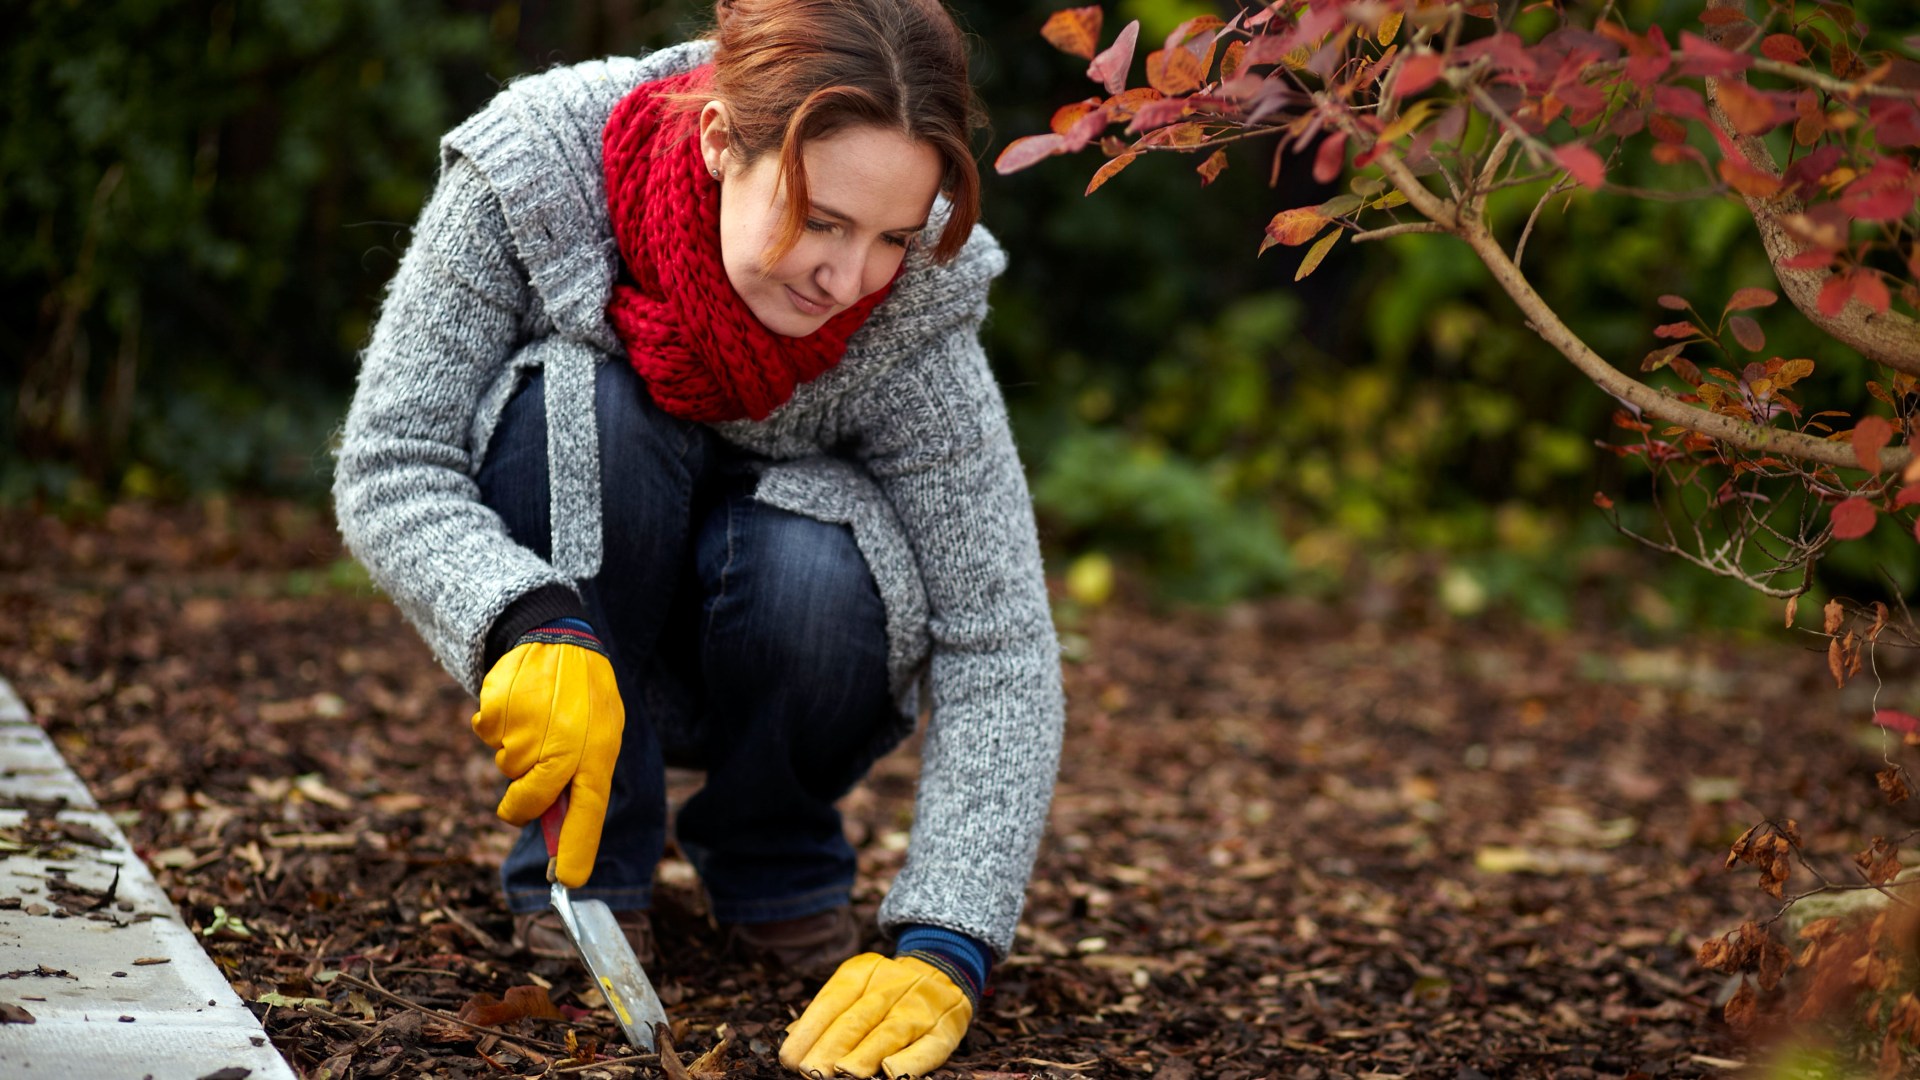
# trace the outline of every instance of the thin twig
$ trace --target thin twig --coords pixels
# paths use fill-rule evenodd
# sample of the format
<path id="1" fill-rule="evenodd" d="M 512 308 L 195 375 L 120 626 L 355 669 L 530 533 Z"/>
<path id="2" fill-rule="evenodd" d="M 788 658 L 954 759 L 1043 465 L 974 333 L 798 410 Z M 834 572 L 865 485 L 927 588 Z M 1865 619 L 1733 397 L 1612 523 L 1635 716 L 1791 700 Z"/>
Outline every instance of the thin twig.
<path id="1" fill-rule="evenodd" d="M 1447 231 L 1434 222 L 1420 221 L 1386 226 L 1356 233 L 1351 238 L 1352 243 L 1382 240 L 1402 235 L 1430 233 L 1443 233 Z"/>
<path id="2" fill-rule="evenodd" d="M 335 977 L 357 987 L 374 992 L 399 1005 L 471 1030 L 496 1036 L 509 1044 L 517 1042 L 533 1045 L 561 1053 L 566 1053 L 566 1047 L 562 1044 L 527 1036 L 518 1035 L 496 1028 L 471 1023 L 451 1014 L 419 1004 L 367 981 L 359 979 L 345 972 L 338 972 Z"/>
<path id="3" fill-rule="evenodd" d="M 1751 66 L 1753 70 L 1810 85 L 1836 95 L 1852 99 L 1862 95 L 1875 97 L 1910 98 L 1914 93 L 1914 89 L 1903 87 L 1892 87 L 1842 80 L 1813 69 L 1755 56 Z"/>

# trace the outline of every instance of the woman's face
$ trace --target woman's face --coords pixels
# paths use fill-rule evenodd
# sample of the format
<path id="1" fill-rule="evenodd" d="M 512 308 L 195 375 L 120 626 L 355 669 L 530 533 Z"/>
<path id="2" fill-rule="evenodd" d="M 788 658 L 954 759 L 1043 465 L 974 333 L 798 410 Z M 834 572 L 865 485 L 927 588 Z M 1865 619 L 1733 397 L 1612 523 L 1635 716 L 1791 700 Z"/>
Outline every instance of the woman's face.
<path id="1" fill-rule="evenodd" d="M 768 267 L 763 259 L 778 233 L 787 202 L 776 153 L 766 153 L 744 168 L 727 145 L 724 104 L 710 102 L 701 113 L 702 150 L 709 168 L 721 171 L 720 235 L 723 264 L 730 282 L 756 318 L 771 332 L 792 337 L 809 335 L 832 317 L 889 282 L 926 223 L 942 177 L 937 151 L 896 131 L 873 126 L 850 127 L 810 141 L 802 149 L 810 202 L 801 239 L 776 263 Z"/>

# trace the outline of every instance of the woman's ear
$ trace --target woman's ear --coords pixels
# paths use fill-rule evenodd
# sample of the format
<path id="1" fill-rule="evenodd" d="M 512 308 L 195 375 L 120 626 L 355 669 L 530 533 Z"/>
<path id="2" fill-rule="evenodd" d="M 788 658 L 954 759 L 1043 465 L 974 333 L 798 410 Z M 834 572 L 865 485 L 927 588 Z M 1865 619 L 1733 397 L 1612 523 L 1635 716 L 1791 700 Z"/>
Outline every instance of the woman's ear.
<path id="1" fill-rule="evenodd" d="M 713 100 L 706 103 L 701 109 L 698 120 L 698 130 L 700 149 L 707 172 L 716 179 L 721 179 L 730 164 L 730 129 L 728 112 L 724 102 Z"/>

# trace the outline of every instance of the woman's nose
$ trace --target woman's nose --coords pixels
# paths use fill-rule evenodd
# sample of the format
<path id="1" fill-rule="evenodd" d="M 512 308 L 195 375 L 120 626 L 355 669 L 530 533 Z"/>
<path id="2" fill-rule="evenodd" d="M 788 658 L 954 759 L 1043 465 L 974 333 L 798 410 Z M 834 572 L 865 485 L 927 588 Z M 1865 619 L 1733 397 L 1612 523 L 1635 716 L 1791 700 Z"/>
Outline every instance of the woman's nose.
<path id="1" fill-rule="evenodd" d="M 816 283 L 839 306 L 850 306 L 866 293 L 863 280 L 866 259 L 856 245 L 844 245 L 837 249 L 816 274 Z"/>

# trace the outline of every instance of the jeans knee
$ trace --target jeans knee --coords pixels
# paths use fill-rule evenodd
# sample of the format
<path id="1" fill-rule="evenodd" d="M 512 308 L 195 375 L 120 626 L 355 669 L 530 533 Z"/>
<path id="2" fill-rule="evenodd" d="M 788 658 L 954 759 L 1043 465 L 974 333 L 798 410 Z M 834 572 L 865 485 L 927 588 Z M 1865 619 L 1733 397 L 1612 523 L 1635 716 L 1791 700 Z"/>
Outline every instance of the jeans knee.
<path id="1" fill-rule="evenodd" d="M 739 654 L 739 660 L 812 680 L 828 672 L 878 679 L 884 687 L 886 650 L 885 611 L 870 572 L 848 526 L 821 522 L 757 503 L 729 507 L 726 546 L 719 561 L 703 557 L 709 594 L 709 642 Z"/>

